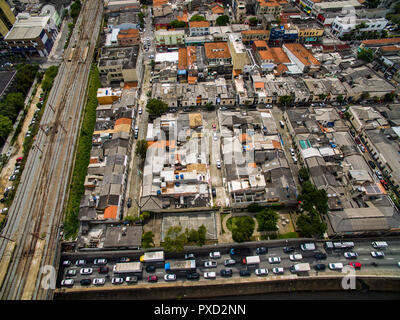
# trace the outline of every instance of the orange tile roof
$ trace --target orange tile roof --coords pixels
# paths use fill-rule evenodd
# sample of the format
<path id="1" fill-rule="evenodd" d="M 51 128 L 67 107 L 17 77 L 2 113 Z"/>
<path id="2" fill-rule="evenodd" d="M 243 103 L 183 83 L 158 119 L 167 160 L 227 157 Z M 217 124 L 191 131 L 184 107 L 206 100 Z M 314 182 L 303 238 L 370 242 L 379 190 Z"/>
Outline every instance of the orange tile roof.
<path id="1" fill-rule="evenodd" d="M 251 162 L 253 163 L 248 163 L 248 167 L 255 168 L 257 167 L 256 164 L 257 163 Z"/>
<path id="2" fill-rule="evenodd" d="M 239 137 L 238 137 L 241 142 L 244 142 L 251 141 L 251 137 L 246 133 L 241 133 L 243 134 L 239 135 Z"/>
<path id="3" fill-rule="evenodd" d="M 185 48 L 179 48 L 178 55 L 178 69 L 181 70 L 186 70 L 188 66 L 187 59 L 187 49 Z"/>
<path id="4" fill-rule="evenodd" d="M 245 34 L 267 34 L 268 36 L 269 32 L 268 30 L 244 30 L 240 33 L 247 35 Z"/>
<path id="5" fill-rule="evenodd" d="M 254 87 L 257 89 L 261 89 L 265 88 L 265 86 L 264 82 L 254 82 Z"/>
<path id="6" fill-rule="evenodd" d="M 92 164 L 99 163 L 99 159 L 97 158 L 90 158 L 90 164 Z"/>
<path id="7" fill-rule="evenodd" d="M 153 0 L 153 7 L 159 7 L 163 5 L 168 3 L 168 0 Z"/>
<path id="8" fill-rule="evenodd" d="M 242 70 L 238 69 L 234 69 L 233 71 L 233 75 L 236 76 L 241 74 L 242 72 Z"/>
<path id="9" fill-rule="evenodd" d="M 286 65 L 282 64 L 278 64 L 278 65 L 276 69 L 276 74 L 279 75 L 280 75 L 285 72 L 289 70 L 288 69 Z"/>
<path id="10" fill-rule="evenodd" d="M 283 63 L 289 63 L 291 62 L 286 53 L 285 53 L 281 47 L 273 47 L 269 48 L 269 52 L 270 51 L 274 61 L 276 64 Z"/>
<path id="11" fill-rule="evenodd" d="M 211 9 L 214 15 L 215 14 L 223 14 L 224 12 L 224 8 L 220 6 L 222 5 L 219 4 L 214 4 L 212 8 Z"/>
<path id="12" fill-rule="evenodd" d="M 276 3 L 278 2 L 272 1 L 267 1 L 269 2 L 263 1 L 259 1 L 259 5 L 262 7 L 273 7 L 280 6 L 280 4 Z"/>
<path id="13" fill-rule="evenodd" d="M 395 43 L 400 43 L 400 37 L 398 38 L 393 38 L 379 39 L 367 40 L 363 40 L 362 43 L 366 45 L 371 44 L 369 45 L 378 44 Z"/>
<path id="14" fill-rule="evenodd" d="M 399 51 L 400 49 L 400 47 L 396 46 L 385 46 L 380 48 L 382 49 L 380 50 L 385 51 Z"/>
<path id="15" fill-rule="evenodd" d="M 268 47 L 268 45 L 266 41 L 264 40 L 257 40 L 253 41 L 253 42 L 256 47 Z"/>
<path id="16" fill-rule="evenodd" d="M 182 15 L 183 16 L 178 16 L 177 19 L 178 21 L 182 21 L 187 23 L 188 21 L 188 16 L 187 11 L 184 11 Z"/>
<path id="17" fill-rule="evenodd" d="M 272 144 L 275 149 L 282 149 L 281 143 L 279 141 L 273 140 L 272 139 Z"/>
<path id="18" fill-rule="evenodd" d="M 188 67 L 189 69 L 193 68 L 193 67 L 197 60 L 196 51 L 196 46 L 189 46 L 185 49 L 187 49 L 187 61 Z"/>
<path id="19" fill-rule="evenodd" d="M 189 24 L 190 28 L 199 28 L 210 27 L 210 22 L 208 21 L 193 21 L 189 22 Z"/>
<path id="20" fill-rule="evenodd" d="M 137 29 L 126 29 L 124 30 L 120 30 L 117 37 L 119 39 L 129 38 L 134 37 L 139 37 L 139 30 Z"/>
<path id="21" fill-rule="evenodd" d="M 261 51 L 257 51 L 262 61 L 263 60 L 274 60 L 272 55 L 270 51 L 268 50 L 259 50 Z"/>
<path id="22" fill-rule="evenodd" d="M 191 84 L 196 84 L 197 82 L 197 77 L 189 76 L 188 77 L 188 83 Z"/>
<path id="23" fill-rule="evenodd" d="M 298 43 L 288 43 L 284 46 L 293 54 L 306 66 L 310 66 L 311 64 L 315 65 L 319 65 L 321 64 L 304 46 Z"/>
<path id="24" fill-rule="evenodd" d="M 229 48 L 226 42 L 207 42 L 204 44 L 206 56 L 209 59 L 215 59 L 230 58 L 231 56 L 229 49 Z"/>
<path id="25" fill-rule="evenodd" d="M 125 124 L 129 124 L 129 126 L 132 122 L 132 119 L 128 118 L 120 118 L 115 121 L 115 126 Z"/>
<path id="26" fill-rule="evenodd" d="M 107 219 L 116 219 L 118 210 L 118 206 L 113 205 L 108 207 L 107 207 L 104 212 L 104 218 Z"/>

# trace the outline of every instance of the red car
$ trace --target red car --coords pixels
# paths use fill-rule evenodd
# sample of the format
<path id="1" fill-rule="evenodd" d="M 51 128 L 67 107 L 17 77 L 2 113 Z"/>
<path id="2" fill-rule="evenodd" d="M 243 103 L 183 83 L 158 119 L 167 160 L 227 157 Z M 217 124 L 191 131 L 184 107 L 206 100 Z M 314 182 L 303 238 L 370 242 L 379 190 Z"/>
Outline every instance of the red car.
<path id="1" fill-rule="evenodd" d="M 16 159 L 17 164 L 18 163 L 22 161 L 23 157 L 20 157 Z"/>
<path id="2" fill-rule="evenodd" d="M 213 124 L 212 127 L 215 131 L 216 129 L 216 124 Z"/>
<path id="3" fill-rule="evenodd" d="M 98 273 L 101 274 L 108 274 L 109 270 L 109 267 L 107 266 L 102 266 L 98 269 Z"/>
<path id="4" fill-rule="evenodd" d="M 361 263 L 357 262 L 350 262 L 349 265 L 354 268 L 356 269 L 360 269 L 361 267 Z"/>
<path id="5" fill-rule="evenodd" d="M 380 180 L 380 182 L 386 190 L 388 189 L 387 182 L 384 180 Z"/>
<path id="6" fill-rule="evenodd" d="M 158 280 L 157 276 L 155 275 L 151 275 L 150 277 L 149 275 L 147 281 L 150 282 L 157 282 Z"/>

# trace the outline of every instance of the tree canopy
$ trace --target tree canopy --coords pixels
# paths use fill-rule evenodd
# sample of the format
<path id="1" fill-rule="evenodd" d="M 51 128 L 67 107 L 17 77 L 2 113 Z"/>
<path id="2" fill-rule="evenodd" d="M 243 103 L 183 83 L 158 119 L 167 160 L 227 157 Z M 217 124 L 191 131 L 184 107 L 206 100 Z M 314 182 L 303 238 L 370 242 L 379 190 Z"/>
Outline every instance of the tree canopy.
<path id="1" fill-rule="evenodd" d="M 297 218 L 297 222 L 296 223 L 299 230 L 300 235 L 304 237 L 315 237 L 315 236 L 319 237 L 323 235 L 327 228 L 327 225 L 324 223 L 322 223 L 318 214 L 314 208 L 312 211 L 307 214 L 302 214 Z"/>
<path id="2" fill-rule="evenodd" d="M 1 115 L 0 116 L 0 142 L 3 143 L 4 143 L 12 129 L 12 122 L 8 117 Z"/>
<path id="3" fill-rule="evenodd" d="M 182 233 L 182 227 L 180 226 L 171 226 L 167 231 L 166 238 L 165 236 L 164 243 L 164 249 L 169 252 L 179 252 L 183 251 L 185 243 L 186 243 L 186 237 L 184 233 Z"/>
<path id="4" fill-rule="evenodd" d="M 234 217 L 234 222 L 232 225 L 232 239 L 236 242 L 242 242 L 249 241 L 254 231 L 255 226 L 255 222 L 254 221 L 251 217 L 247 216 L 243 216 L 239 217 Z"/>
<path id="5" fill-rule="evenodd" d="M 174 20 L 170 22 L 170 26 L 174 28 L 184 28 L 186 27 L 186 23 L 184 21 Z"/>
<path id="6" fill-rule="evenodd" d="M 326 214 L 328 211 L 328 205 L 327 203 L 328 199 L 326 191 L 322 189 L 318 190 L 310 181 L 305 181 L 302 185 L 302 190 L 297 199 L 302 202 L 301 205 L 303 209 L 309 212 L 314 208 L 319 212 L 317 213 Z"/>
<path id="7" fill-rule="evenodd" d="M 279 217 L 278 213 L 270 208 L 266 208 L 260 212 L 256 215 L 256 217 L 258 224 L 258 231 L 276 231 L 277 229 L 277 225 Z"/>
<path id="8" fill-rule="evenodd" d="M 151 115 L 155 116 L 159 116 L 167 111 L 168 107 L 168 105 L 162 101 L 157 99 L 150 99 L 147 104 L 146 107 L 147 112 Z"/>
<path id="9" fill-rule="evenodd" d="M 152 247 L 154 247 L 154 236 L 153 232 L 149 231 L 148 231 L 142 234 L 142 248 L 145 249 Z"/>
<path id="10" fill-rule="evenodd" d="M 225 26 L 229 24 L 229 16 L 225 15 L 223 15 L 219 16 L 216 20 L 216 25 L 219 26 Z"/>
<path id="11" fill-rule="evenodd" d="M 249 20 L 250 25 L 252 26 L 256 26 L 258 22 L 258 19 L 255 17 L 251 17 Z"/>
<path id="12" fill-rule="evenodd" d="M 360 59 L 363 60 L 367 62 L 372 62 L 374 59 L 374 55 L 372 49 L 364 48 L 359 51 L 357 56 L 359 60 Z"/>
<path id="13" fill-rule="evenodd" d="M 189 21 L 191 22 L 194 21 L 206 21 L 205 17 L 201 15 L 193 15 L 190 19 Z"/>
<path id="14" fill-rule="evenodd" d="M 287 96 L 282 96 L 279 98 L 279 102 L 281 105 L 285 105 L 286 106 L 290 104 L 292 102 L 293 98 L 291 96 L 285 95 Z"/>
<path id="15" fill-rule="evenodd" d="M 145 159 L 148 146 L 148 144 L 146 140 L 145 140 L 142 139 L 137 141 L 135 150 L 135 154 L 143 160 L 144 159 Z"/>

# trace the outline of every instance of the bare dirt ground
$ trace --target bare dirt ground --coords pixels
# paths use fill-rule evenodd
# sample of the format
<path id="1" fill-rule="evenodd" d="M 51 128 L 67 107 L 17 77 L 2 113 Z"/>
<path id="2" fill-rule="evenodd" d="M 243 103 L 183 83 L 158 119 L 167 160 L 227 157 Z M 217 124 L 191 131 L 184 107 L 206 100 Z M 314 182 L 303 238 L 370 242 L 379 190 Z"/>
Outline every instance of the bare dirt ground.
<path id="1" fill-rule="evenodd" d="M 23 144 L 25 137 L 27 130 L 28 132 L 29 125 L 33 117 L 34 113 L 36 109 L 36 105 L 39 101 L 40 95 L 42 92 L 41 85 L 39 84 L 35 95 L 32 100 L 26 117 L 20 133 L 14 145 L 14 151 L 11 156 L 6 166 L 2 170 L 0 174 L 0 186 L 1 198 L 5 188 L 13 185 L 13 181 L 9 181 L 9 178 L 13 173 L 16 160 L 18 157 L 22 157 L 23 153 Z M 0 216 L 0 222 L 6 217 L 2 213 Z M 4 204 L 0 202 L 0 209 L 4 209 Z"/>

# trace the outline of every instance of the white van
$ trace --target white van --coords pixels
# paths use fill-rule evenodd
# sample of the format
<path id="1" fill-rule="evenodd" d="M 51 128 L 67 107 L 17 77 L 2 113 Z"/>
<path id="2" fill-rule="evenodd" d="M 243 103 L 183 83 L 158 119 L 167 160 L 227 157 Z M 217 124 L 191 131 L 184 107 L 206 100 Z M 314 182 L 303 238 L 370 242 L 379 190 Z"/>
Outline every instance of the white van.
<path id="1" fill-rule="evenodd" d="M 306 251 L 312 251 L 316 250 L 316 248 L 315 243 L 305 243 L 300 245 L 301 249 L 301 250 Z"/>
<path id="2" fill-rule="evenodd" d="M 388 246 L 387 242 L 383 241 L 375 241 L 377 242 L 372 242 L 372 246 L 375 248 L 384 249 L 388 247 Z"/>

